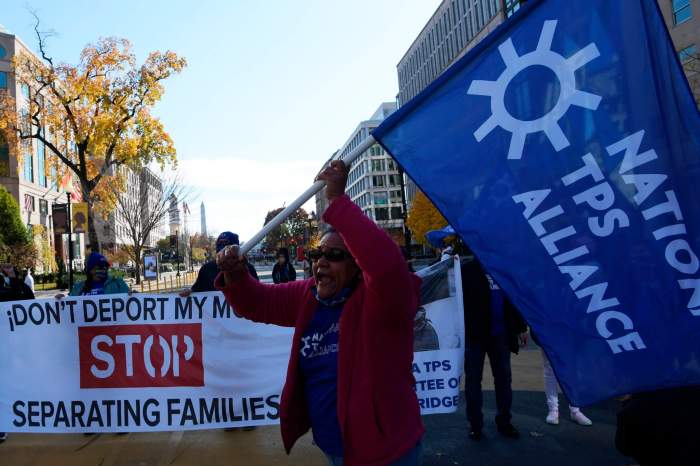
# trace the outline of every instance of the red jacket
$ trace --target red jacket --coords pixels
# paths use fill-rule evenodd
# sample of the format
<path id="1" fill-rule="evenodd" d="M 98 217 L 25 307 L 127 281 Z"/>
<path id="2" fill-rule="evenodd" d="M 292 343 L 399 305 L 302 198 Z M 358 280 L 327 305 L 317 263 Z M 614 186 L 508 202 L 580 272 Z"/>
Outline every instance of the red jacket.
<path id="1" fill-rule="evenodd" d="M 409 272 L 401 253 L 390 237 L 362 212 L 346 195 L 333 201 L 324 215 L 324 220 L 339 232 L 362 272 L 362 279 L 344 306 L 341 315 L 339 337 L 337 412 L 343 439 L 345 462 L 348 466 L 386 465 L 400 458 L 416 445 L 424 433 L 419 407 L 414 389 L 415 381 L 412 372 L 413 350 L 413 320 L 419 301 L 420 279 Z M 297 439 L 309 430 L 310 424 L 303 383 L 300 377 L 298 364 L 302 335 L 318 305 L 312 292 L 313 280 L 299 281 L 267 286 L 248 277 L 225 287 L 221 274 L 217 279 L 217 286 L 239 315 L 254 321 L 295 328 L 286 380 L 281 399 L 280 417 L 283 442 L 288 454 Z"/>

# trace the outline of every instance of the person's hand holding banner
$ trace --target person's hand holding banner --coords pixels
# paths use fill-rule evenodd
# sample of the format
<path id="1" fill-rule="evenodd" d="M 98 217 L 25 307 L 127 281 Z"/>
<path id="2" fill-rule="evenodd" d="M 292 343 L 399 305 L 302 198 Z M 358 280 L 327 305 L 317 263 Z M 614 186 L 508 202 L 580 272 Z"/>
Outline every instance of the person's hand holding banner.
<path id="1" fill-rule="evenodd" d="M 240 249 L 238 245 L 228 245 L 217 254 L 216 261 L 218 267 L 223 273 L 226 285 L 242 278 L 247 272 L 246 258 L 240 255 Z"/>
<path id="2" fill-rule="evenodd" d="M 325 168 L 320 172 L 315 181 L 321 180 L 326 182 L 325 192 L 327 199 L 331 202 L 344 194 L 348 176 L 349 169 L 342 160 L 334 160 Z"/>

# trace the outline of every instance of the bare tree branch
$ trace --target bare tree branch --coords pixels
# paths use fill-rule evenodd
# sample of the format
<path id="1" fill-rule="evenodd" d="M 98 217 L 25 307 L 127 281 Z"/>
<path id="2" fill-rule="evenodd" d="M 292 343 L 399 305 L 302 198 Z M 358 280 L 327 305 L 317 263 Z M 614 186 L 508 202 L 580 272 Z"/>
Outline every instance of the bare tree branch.
<path id="1" fill-rule="evenodd" d="M 171 197 L 173 196 L 180 202 L 189 202 L 193 197 L 192 189 L 184 185 L 181 177 L 177 174 L 165 179 L 147 179 L 154 174 L 148 170 L 144 170 L 137 174 L 139 181 L 136 196 L 128 191 L 124 192 L 114 184 L 114 177 L 107 178 L 110 190 L 116 197 L 115 219 L 110 224 L 110 228 L 115 235 L 119 234 L 120 227 L 126 229 L 129 243 L 122 246 L 125 252 L 134 263 L 137 277 L 137 283 L 140 283 L 141 263 L 145 249 L 151 240 L 151 236 L 167 223 Z"/>
<path id="2" fill-rule="evenodd" d="M 42 57 L 49 64 L 52 71 L 54 67 L 53 59 L 47 54 L 46 45 L 46 39 L 47 39 L 56 35 L 56 33 L 54 30 L 42 31 L 39 30 L 40 23 L 40 19 L 36 10 L 34 9 L 29 9 L 29 13 L 34 17 L 35 21 L 34 30 L 38 40 L 39 49 Z"/>

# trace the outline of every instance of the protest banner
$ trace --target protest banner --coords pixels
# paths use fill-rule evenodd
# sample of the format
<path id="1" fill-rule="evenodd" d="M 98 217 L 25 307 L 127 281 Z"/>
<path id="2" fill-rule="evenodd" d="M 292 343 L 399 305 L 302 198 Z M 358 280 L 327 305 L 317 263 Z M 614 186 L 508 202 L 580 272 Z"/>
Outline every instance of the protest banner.
<path id="1" fill-rule="evenodd" d="M 254 323 L 237 317 L 218 291 L 181 297 L 174 295 L 108 295 L 0 303 L 0 349 L 0 431 L 61 433 L 74 432 L 126 432 L 184 430 L 275 424 L 279 422 L 279 406 L 291 345 L 292 329 Z M 455 411 L 458 397 L 463 355 L 463 337 L 460 280 L 455 280 L 450 260 L 423 271 L 425 296 L 417 323 L 416 344 L 430 339 L 434 345 L 416 353 L 414 366 L 419 400 L 425 414 Z M 434 338 L 425 338 L 429 326 Z"/>
<path id="2" fill-rule="evenodd" d="M 4 318 L 0 327 L 0 370 L 4 374 L 0 387 L 0 431 L 35 432 L 126 432 L 193 429 L 271 424 L 278 422 L 280 395 L 290 348 L 291 329 L 256 324 L 236 317 L 219 292 L 209 292 L 182 298 L 175 295 L 112 295 L 1 303 L 0 308 Z"/>
<path id="3" fill-rule="evenodd" d="M 414 327 L 414 354 L 413 373 L 416 380 L 416 390 L 422 414 L 434 414 L 456 412 L 459 399 L 460 382 L 463 370 L 465 343 L 464 320 L 459 260 L 456 256 L 417 272 L 423 280 L 421 291 L 421 305 L 417 311 Z"/>

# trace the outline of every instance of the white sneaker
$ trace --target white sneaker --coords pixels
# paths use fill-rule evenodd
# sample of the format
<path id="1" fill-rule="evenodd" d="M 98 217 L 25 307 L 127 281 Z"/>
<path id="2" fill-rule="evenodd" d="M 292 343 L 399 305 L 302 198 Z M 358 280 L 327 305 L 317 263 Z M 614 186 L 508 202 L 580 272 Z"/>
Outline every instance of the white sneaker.
<path id="1" fill-rule="evenodd" d="M 548 414 L 546 417 L 546 423 L 553 425 L 558 425 L 559 423 L 559 415 L 558 410 L 549 410 Z"/>
<path id="2" fill-rule="evenodd" d="M 570 413 L 572 421 L 582 426 L 588 426 L 592 425 L 592 421 L 586 416 L 578 409 L 574 410 L 571 410 Z"/>
<path id="3" fill-rule="evenodd" d="M 0 432 L 0 442 L 4 442 L 7 438 L 7 433 L 2 432 L 1 434 Z"/>

